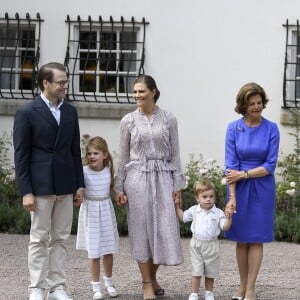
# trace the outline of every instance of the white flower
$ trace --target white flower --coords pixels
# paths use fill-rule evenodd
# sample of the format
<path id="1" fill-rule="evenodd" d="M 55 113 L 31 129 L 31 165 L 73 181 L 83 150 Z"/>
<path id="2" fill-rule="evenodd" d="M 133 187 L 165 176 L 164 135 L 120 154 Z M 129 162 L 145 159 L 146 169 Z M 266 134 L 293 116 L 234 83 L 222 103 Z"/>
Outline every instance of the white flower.
<path id="1" fill-rule="evenodd" d="M 291 196 L 294 196 L 296 191 L 295 189 L 290 189 L 292 190 L 286 190 L 286 192 L 285 193 Z"/>
<path id="2" fill-rule="evenodd" d="M 208 158 L 206 162 L 209 164 L 213 163 L 214 161 L 214 159 L 210 158 Z"/>
<path id="3" fill-rule="evenodd" d="M 290 185 L 293 189 L 296 185 L 296 183 L 294 182 L 290 182 Z"/>
<path id="4" fill-rule="evenodd" d="M 199 170 L 200 175 L 205 175 L 208 171 L 208 169 L 203 168 Z"/>
<path id="5" fill-rule="evenodd" d="M 222 185 L 226 185 L 227 183 L 226 177 L 225 177 L 223 178 L 222 178 L 220 182 Z"/>
<path id="6" fill-rule="evenodd" d="M 185 185 L 183 189 L 186 189 L 188 187 L 188 183 L 190 179 L 190 177 L 189 176 L 185 176 L 186 180 L 186 181 Z"/>

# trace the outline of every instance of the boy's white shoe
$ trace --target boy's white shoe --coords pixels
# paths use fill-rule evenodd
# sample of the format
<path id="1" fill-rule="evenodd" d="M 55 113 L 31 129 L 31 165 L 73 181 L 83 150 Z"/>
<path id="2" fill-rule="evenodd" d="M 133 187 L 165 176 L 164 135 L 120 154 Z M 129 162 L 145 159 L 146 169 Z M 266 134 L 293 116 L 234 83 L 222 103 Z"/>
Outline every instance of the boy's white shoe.
<path id="1" fill-rule="evenodd" d="M 50 300 L 72 300 L 72 298 L 67 294 L 66 290 L 62 287 L 59 287 L 54 290 L 55 291 L 48 292 L 48 296 L 47 299 Z"/>
<path id="2" fill-rule="evenodd" d="M 110 296 L 111 297 L 113 298 L 118 296 L 118 293 L 112 282 L 112 278 L 107 277 L 103 276 L 105 286 L 107 291 Z"/>
<path id="3" fill-rule="evenodd" d="M 188 300 L 198 300 L 199 298 L 198 294 L 196 293 L 191 293 L 189 296 Z"/>
<path id="4" fill-rule="evenodd" d="M 29 300 L 44 300 L 44 289 L 40 288 L 31 288 L 30 291 L 30 295 Z"/>
<path id="5" fill-rule="evenodd" d="M 214 300 L 214 296 L 212 291 L 210 291 L 206 290 L 205 293 L 205 300 Z"/>

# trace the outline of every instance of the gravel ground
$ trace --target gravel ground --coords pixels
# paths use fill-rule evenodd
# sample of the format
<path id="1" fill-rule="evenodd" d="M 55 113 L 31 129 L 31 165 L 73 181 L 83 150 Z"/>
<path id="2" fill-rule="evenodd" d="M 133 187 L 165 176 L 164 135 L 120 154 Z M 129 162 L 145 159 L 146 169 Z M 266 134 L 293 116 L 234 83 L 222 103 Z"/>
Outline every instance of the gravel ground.
<path id="1" fill-rule="evenodd" d="M 264 259 L 257 283 L 257 300 L 300 299 L 300 245 L 296 244 L 280 242 L 265 244 Z M 20 235 L 0 234 L 0 300 L 11 300 L 28 299 L 27 287 L 29 283 L 27 267 L 27 248 L 29 235 Z M 142 299 L 141 284 L 137 265 L 130 255 L 129 241 L 127 237 L 121 237 L 120 242 L 120 251 L 115 257 L 113 278 L 120 295 L 117 299 Z M 185 257 L 184 264 L 174 267 L 161 266 L 158 275 L 161 286 L 165 288 L 166 296 L 159 298 L 163 300 L 187 299 L 190 288 L 190 267 L 188 253 L 189 239 L 181 239 Z M 85 252 L 75 250 L 75 236 L 71 236 L 68 243 L 69 256 L 66 267 L 70 292 L 75 300 L 82 300 L 93 299 L 89 284 L 90 280 L 87 261 Z M 221 251 L 222 255 L 221 276 L 215 283 L 214 293 L 216 300 L 230 299 L 238 285 L 238 276 L 235 258 L 235 247 L 234 243 L 221 239 Z M 203 300 L 204 289 L 202 281 L 199 300 Z M 106 294 L 105 299 L 109 298 Z"/>

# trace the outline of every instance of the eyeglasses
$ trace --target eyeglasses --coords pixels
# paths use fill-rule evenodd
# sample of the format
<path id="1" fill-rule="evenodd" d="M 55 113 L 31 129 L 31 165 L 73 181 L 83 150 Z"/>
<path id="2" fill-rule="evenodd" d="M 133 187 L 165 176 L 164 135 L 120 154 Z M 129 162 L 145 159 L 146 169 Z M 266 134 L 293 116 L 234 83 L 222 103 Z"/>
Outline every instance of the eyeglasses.
<path id="1" fill-rule="evenodd" d="M 51 81 L 57 84 L 61 87 L 65 87 L 64 86 L 69 84 L 69 80 L 64 80 L 60 81 Z"/>

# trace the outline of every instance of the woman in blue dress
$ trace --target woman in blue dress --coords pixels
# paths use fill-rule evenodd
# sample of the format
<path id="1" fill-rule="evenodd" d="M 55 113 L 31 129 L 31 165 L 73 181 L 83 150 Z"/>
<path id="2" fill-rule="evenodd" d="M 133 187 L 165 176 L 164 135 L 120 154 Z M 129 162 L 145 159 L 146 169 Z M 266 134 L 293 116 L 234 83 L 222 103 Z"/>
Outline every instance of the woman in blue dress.
<path id="1" fill-rule="evenodd" d="M 275 194 L 276 188 L 274 174 L 278 156 L 279 144 L 279 132 L 276 124 L 262 117 L 262 112 L 268 101 L 264 89 L 256 83 L 247 83 L 240 90 L 237 96 L 235 111 L 244 117 L 230 123 L 227 128 L 225 150 L 226 179 L 228 184 L 228 190 L 226 210 L 226 214 L 233 214 L 233 220 L 231 229 L 225 233 L 225 237 L 236 242 L 236 254 L 240 277 L 240 286 L 231 300 L 255 300 L 255 285 L 263 257 L 263 243 L 273 241 L 273 236 L 275 201 Z"/>

